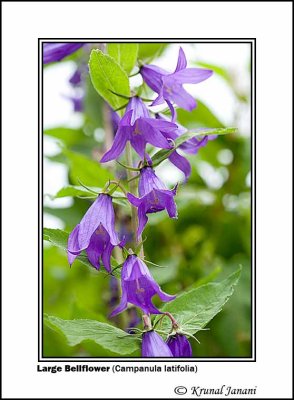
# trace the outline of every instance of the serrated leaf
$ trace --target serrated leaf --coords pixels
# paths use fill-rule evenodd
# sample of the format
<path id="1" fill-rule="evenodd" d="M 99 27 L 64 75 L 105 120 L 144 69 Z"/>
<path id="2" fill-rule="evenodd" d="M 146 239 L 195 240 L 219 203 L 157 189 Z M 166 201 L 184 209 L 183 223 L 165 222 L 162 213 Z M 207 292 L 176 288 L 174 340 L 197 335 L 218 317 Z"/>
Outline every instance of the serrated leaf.
<path id="1" fill-rule="evenodd" d="M 104 348 L 114 353 L 125 355 L 130 355 L 139 349 L 140 342 L 134 335 L 128 334 L 122 330 L 111 325 L 94 320 L 85 319 L 67 320 L 52 316 L 46 315 L 44 317 L 44 322 L 50 327 L 64 334 L 70 346 L 74 346 L 86 340 L 90 340 L 93 341 Z"/>
<path id="2" fill-rule="evenodd" d="M 159 151 L 152 156 L 152 163 L 154 167 L 157 166 L 166 159 L 168 158 L 171 153 L 179 147 L 185 142 L 195 137 L 200 137 L 212 135 L 222 135 L 236 133 L 238 129 L 234 128 L 200 128 L 186 133 L 178 137 L 174 142 L 174 148 L 170 150 L 166 150 L 164 149 Z"/>
<path id="3" fill-rule="evenodd" d="M 241 267 L 239 270 L 232 274 L 226 279 L 220 282 L 214 283 L 209 283 L 183 293 L 170 303 L 166 303 L 162 308 L 161 311 L 166 312 L 170 312 L 180 324 L 183 330 L 191 334 L 194 334 L 208 324 L 214 316 L 218 314 L 234 292 L 234 287 L 238 282 L 241 272 Z M 161 329 L 167 332 L 170 330 L 170 322 L 166 317 L 162 321 Z M 159 316 L 155 319 L 158 320 Z"/>
<path id="4" fill-rule="evenodd" d="M 113 92 L 129 97 L 130 93 L 129 79 L 126 73 L 116 61 L 111 57 L 103 53 L 99 50 L 92 50 L 89 62 L 89 69 L 92 82 L 94 87 L 99 94 L 113 109 L 117 109 L 126 104 L 127 100 L 114 94 Z"/>
<path id="5" fill-rule="evenodd" d="M 71 179 L 74 184 L 79 184 L 79 180 L 84 184 L 88 186 L 104 186 L 108 180 L 113 180 L 114 178 L 113 174 L 110 171 L 103 167 L 97 162 L 89 158 L 82 154 L 68 150 L 69 149 L 63 149 L 63 154 L 67 157 L 69 161 L 70 171 L 70 175 Z"/>
<path id="6" fill-rule="evenodd" d="M 138 50 L 138 44 L 134 43 L 109 43 L 107 46 L 107 50 L 109 55 L 125 70 L 128 75 L 132 70 L 135 65 L 137 60 Z"/>

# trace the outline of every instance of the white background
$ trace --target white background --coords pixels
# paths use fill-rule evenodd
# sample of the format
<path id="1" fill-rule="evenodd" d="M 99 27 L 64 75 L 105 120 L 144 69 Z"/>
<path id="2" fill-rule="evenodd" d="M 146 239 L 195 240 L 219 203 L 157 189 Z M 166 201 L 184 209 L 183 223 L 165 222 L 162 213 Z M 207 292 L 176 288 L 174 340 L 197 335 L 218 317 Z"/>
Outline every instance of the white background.
<path id="1" fill-rule="evenodd" d="M 3 2 L 3 170 L 3 300 L 3 398 L 176 398 L 173 389 L 176 385 L 214 387 L 224 384 L 239 387 L 257 387 L 257 398 L 291 398 L 291 340 L 292 336 L 291 289 L 292 274 L 291 255 L 291 192 L 291 157 L 292 139 L 291 116 L 292 59 L 291 26 L 292 2 L 256 2 L 252 3 L 198 2 L 107 3 L 99 2 L 12 2 Z M 151 374 L 111 374 L 79 373 L 53 374 L 37 373 L 37 244 L 37 162 L 38 109 L 37 92 L 37 37 L 72 38 L 226 38 L 257 37 L 257 363 L 198 363 L 199 373 L 195 375 L 187 373 Z M 148 26 L 152 20 L 152 31 Z"/>

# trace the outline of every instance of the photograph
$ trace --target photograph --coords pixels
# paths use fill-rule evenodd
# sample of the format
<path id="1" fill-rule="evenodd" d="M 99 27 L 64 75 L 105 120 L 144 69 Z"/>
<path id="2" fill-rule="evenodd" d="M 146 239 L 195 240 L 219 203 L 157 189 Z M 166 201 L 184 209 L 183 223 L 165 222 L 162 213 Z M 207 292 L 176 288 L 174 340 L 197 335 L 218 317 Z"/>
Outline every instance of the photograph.
<path id="1" fill-rule="evenodd" d="M 133 361 L 254 360 L 255 279 L 254 218 L 254 54 L 252 41 L 244 39 L 236 40 L 141 40 L 129 39 L 124 41 L 50 38 L 39 40 L 39 114 L 41 129 L 39 133 L 39 160 L 41 217 L 39 221 L 41 261 L 39 267 L 39 359 L 44 360 L 129 360 Z"/>

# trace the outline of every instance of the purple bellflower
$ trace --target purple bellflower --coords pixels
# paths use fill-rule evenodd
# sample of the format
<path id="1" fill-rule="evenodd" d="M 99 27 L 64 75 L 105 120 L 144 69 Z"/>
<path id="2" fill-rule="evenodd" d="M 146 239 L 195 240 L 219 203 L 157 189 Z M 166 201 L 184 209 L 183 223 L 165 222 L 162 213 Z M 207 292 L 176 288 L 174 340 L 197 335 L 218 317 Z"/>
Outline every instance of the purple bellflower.
<path id="1" fill-rule="evenodd" d="M 158 105 L 166 101 L 171 110 L 173 117 L 175 114 L 174 109 L 171 102 L 173 102 L 180 107 L 189 111 L 191 111 L 197 106 L 195 99 L 184 89 L 182 85 L 187 83 L 196 84 L 208 79 L 212 75 L 213 71 L 207 69 L 195 68 L 187 68 L 187 61 L 183 50 L 180 47 L 177 65 L 175 71 L 171 73 L 154 65 L 145 65 L 141 67 L 140 72 L 144 80 L 151 89 L 158 93 L 158 97 L 153 101 L 152 105 Z"/>
<path id="2" fill-rule="evenodd" d="M 151 330 L 144 333 L 142 339 L 142 346 L 141 353 L 142 357 L 173 357 L 173 355 L 170 349 L 159 334 L 153 330 Z"/>
<path id="3" fill-rule="evenodd" d="M 160 314 L 161 313 L 153 304 L 151 300 L 156 293 L 162 301 L 167 302 L 173 300 L 176 296 L 169 295 L 162 291 L 160 287 L 153 278 L 144 262 L 135 255 L 129 255 L 125 261 L 122 268 L 121 275 L 122 295 L 120 303 L 118 306 L 109 316 L 112 317 L 123 311 L 127 308 L 128 302 L 142 309 L 144 313 Z"/>
<path id="4" fill-rule="evenodd" d="M 178 333 L 174 334 L 176 335 L 169 336 L 168 340 L 166 342 L 174 357 L 192 357 L 192 348 L 190 343 L 186 336 Z"/>
<path id="5" fill-rule="evenodd" d="M 177 125 L 168 121 L 162 121 L 150 117 L 148 109 L 139 97 L 132 97 L 129 102 L 126 108 L 126 112 L 119 122 L 118 130 L 117 130 L 112 147 L 109 151 L 105 153 L 100 162 L 106 162 L 119 158 L 125 147 L 128 140 L 141 159 L 144 159 L 146 143 L 149 143 L 158 148 L 170 149 L 172 147 L 165 137 L 170 131 L 177 129 Z"/>
<path id="6" fill-rule="evenodd" d="M 78 50 L 80 48 L 85 44 L 83 43 L 44 43 L 43 48 L 43 63 L 46 64 L 53 62 L 62 60 L 62 59 Z"/>
<path id="7" fill-rule="evenodd" d="M 177 189 L 177 185 L 173 190 L 168 190 L 164 184 L 156 175 L 152 167 L 141 168 L 138 188 L 139 190 L 139 198 L 130 193 L 127 194 L 128 199 L 132 205 L 138 208 L 138 214 L 139 222 L 137 235 L 140 236 L 148 220 L 147 213 L 155 213 L 166 209 L 167 212 L 170 218 L 177 218 L 177 208 L 174 199 Z"/>
<path id="8" fill-rule="evenodd" d="M 198 138 L 194 137 L 188 140 L 179 146 L 179 149 L 188 154 L 193 154 L 193 155 L 197 154 L 199 149 L 205 146 L 209 140 L 214 140 L 218 135 L 209 135 Z M 175 149 L 169 156 L 168 158 L 177 168 L 183 172 L 185 176 L 185 180 L 187 181 L 191 173 L 191 166 L 188 160 L 184 157 Z M 175 140 L 179 137 L 184 134 L 188 131 L 186 128 L 179 124 L 178 125 L 177 129 L 165 135 L 167 139 Z M 161 120 L 169 120 L 161 114 L 157 114 L 155 117 Z"/>
<path id="9" fill-rule="evenodd" d="M 73 230 L 69 236 L 67 249 L 68 255 L 68 259 L 70 266 L 74 262 L 75 258 L 80 254 L 82 250 L 86 251 L 90 263 L 98 270 L 100 267 L 100 257 L 102 260 L 103 264 L 109 273 L 111 270 L 110 257 L 114 247 L 120 244 L 118 236 L 115 230 L 115 216 L 111 197 L 106 194 L 100 194 L 88 210 L 80 222 Z"/>

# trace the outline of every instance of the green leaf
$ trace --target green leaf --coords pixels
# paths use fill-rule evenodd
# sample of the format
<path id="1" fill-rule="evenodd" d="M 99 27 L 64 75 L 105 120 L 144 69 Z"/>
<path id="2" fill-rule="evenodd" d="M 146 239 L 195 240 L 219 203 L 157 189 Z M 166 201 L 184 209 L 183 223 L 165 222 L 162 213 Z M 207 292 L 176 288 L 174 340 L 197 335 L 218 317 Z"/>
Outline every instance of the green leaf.
<path id="1" fill-rule="evenodd" d="M 109 55 L 125 70 L 128 75 L 132 70 L 135 65 L 137 60 L 138 50 L 138 44 L 134 43 L 109 43 L 107 46 L 107 50 Z"/>
<path id="2" fill-rule="evenodd" d="M 177 113 L 178 121 L 188 129 L 201 128 L 201 127 L 214 128 L 224 128 L 223 124 L 211 111 L 204 103 L 197 99 L 197 106 L 192 112 L 185 110 L 181 109 L 177 109 Z"/>
<path id="3" fill-rule="evenodd" d="M 139 46 L 139 51 L 138 55 L 139 59 L 146 62 L 146 63 L 151 61 L 156 57 L 160 56 L 163 52 L 166 46 L 166 43 L 140 43 Z"/>
<path id="4" fill-rule="evenodd" d="M 108 102 L 113 109 L 117 109 L 126 104 L 127 100 L 114 94 L 113 92 L 129 97 L 130 95 L 129 79 L 126 73 L 114 59 L 108 55 L 103 54 L 100 50 L 92 50 L 89 62 L 89 69 L 92 82 L 94 87 L 103 99 Z"/>
<path id="5" fill-rule="evenodd" d="M 88 190 L 82 186 L 76 186 L 72 185 L 74 186 L 67 186 L 59 190 L 54 196 L 49 196 L 53 199 L 68 197 L 93 197 L 93 200 L 98 196 L 92 192 L 101 193 L 103 189 L 100 187 L 89 187 L 90 190 Z M 128 201 L 122 193 L 118 191 L 116 191 L 112 193 L 113 204 L 114 203 L 125 206 L 130 206 Z"/>
<path id="6" fill-rule="evenodd" d="M 238 129 L 234 128 L 206 128 L 208 129 L 198 128 L 200 129 L 196 129 L 192 132 L 188 132 L 178 137 L 174 142 L 175 145 L 173 149 L 169 150 L 165 150 L 165 149 L 159 151 L 154 155 L 152 157 L 152 162 L 154 167 L 157 166 L 166 159 L 168 158 L 171 153 L 175 150 L 182 144 L 190 139 L 197 136 L 199 137 L 213 135 L 222 135 L 236 133 Z"/>
<path id="7" fill-rule="evenodd" d="M 113 180 L 114 178 L 113 174 L 108 170 L 104 168 L 97 162 L 79 153 L 74 152 L 67 149 L 63 149 L 63 153 L 65 154 L 69 161 L 70 167 L 70 178 L 74 184 L 79 184 L 79 180 L 84 184 L 88 186 L 104 186 L 107 180 Z"/>
<path id="8" fill-rule="evenodd" d="M 66 144 L 67 148 L 86 139 L 85 135 L 81 129 L 75 129 L 64 127 L 58 127 L 56 128 L 48 129 L 44 131 L 44 135 L 50 136 L 59 140 Z"/>
<path id="9" fill-rule="evenodd" d="M 123 355 L 130 355 L 139 349 L 140 341 L 134 335 L 128 334 L 122 330 L 109 324 L 100 322 L 95 320 L 83 319 L 65 320 L 57 317 L 51 316 L 45 314 L 44 319 L 46 325 L 64 334 L 70 346 L 74 346 L 86 340 L 93 341 L 111 352 Z"/>
<path id="10" fill-rule="evenodd" d="M 180 324 L 183 330 L 191 334 L 194 334 L 198 331 L 206 326 L 222 309 L 222 308 L 234 292 L 234 288 L 238 282 L 241 272 L 241 266 L 240 269 L 232 274 L 226 279 L 220 282 L 214 283 L 209 283 L 183 293 L 170 303 L 166 303 L 162 308 L 161 311 L 166 312 L 170 312 Z M 162 321 L 161 329 L 168 332 L 170 328 L 170 321 L 165 317 Z M 158 320 L 159 317 L 155 318 Z"/>

